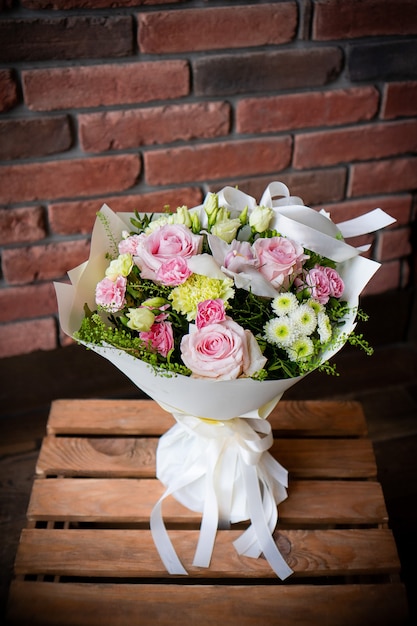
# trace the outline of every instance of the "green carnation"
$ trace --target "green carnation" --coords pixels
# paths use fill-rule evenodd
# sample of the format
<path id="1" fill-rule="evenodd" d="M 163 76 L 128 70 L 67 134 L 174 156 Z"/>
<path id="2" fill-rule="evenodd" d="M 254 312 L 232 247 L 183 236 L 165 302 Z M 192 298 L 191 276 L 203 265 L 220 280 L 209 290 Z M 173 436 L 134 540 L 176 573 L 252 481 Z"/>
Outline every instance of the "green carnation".
<path id="1" fill-rule="evenodd" d="M 233 280 L 228 278 L 223 279 L 211 278 L 198 274 L 192 274 L 185 282 L 173 289 L 169 297 L 172 302 L 172 308 L 177 312 L 186 315 L 188 322 L 196 319 L 198 303 L 211 299 L 221 299 L 225 302 L 234 295 Z"/>

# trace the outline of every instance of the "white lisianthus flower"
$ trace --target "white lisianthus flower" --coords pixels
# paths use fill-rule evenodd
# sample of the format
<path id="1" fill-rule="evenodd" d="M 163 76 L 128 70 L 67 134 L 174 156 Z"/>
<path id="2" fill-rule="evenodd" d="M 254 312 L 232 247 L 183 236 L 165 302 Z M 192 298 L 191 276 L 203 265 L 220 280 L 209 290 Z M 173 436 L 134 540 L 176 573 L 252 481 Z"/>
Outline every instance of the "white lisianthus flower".
<path id="1" fill-rule="evenodd" d="M 291 345 L 297 337 L 292 320 L 287 316 L 280 316 L 282 317 L 272 319 L 267 322 L 264 327 L 265 338 L 269 342 L 280 347 L 286 347 Z"/>
<path id="2" fill-rule="evenodd" d="M 298 305 L 298 301 L 296 297 L 293 293 L 289 292 L 285 292 L 277 295 L 272 301 L 271 305 L 274 312 L 279 316 L 284 315 L 288 315 L 297 309 Z"/>
<path id="3" fill-rule="evenodd" d="M 118 276 L 122 276 L 127 277 L 132 269 L 133 265 L 133 256 L 129 253 L 119 254 L 118 259 L 114 259 L 106 270 L 105 274 L 108 279 L 115 281 Z"/>
<path id="4" fill-rule="evenodd" d="M 273 209 L 268 207 L 257 206 L 252 212 L 249 217 L 249 224 L 255 232 L 261 233 L 267 230 L 270 224 L 272 218 L 274 214 Z"/>
<path id="5" fill-rule="evenodd" d="M 176 213 L 173 217 L 174 221 L 174 223 L 183 224 L 189 228 L 191 228 L 192 222 L 190 214 L 187 207 L 184 205 L 182 206 L 177 208 Z"/>
<path id="6" fill-rule="evenodd" d="M 219 209 L 218 202 L 218 198 L 217 194 L 213 193 L 208 193 L 205 200 L 204 205 L 204 210 L 208 218 L 208 226 L 210 227 L 216 222 Z"/>
<path id="7" fill-rule="evenodd" d="M 227 243 L 231 243 L 234 238 L 235 240 L 238 229 L 241 225 L 240 220 L 237 218 L 233 219 L 226 219 L 223 221 L 217 221 L 213 226 L 211 232 L 214 235 L 218 237 Z"/>
<path id="8" fill-rule="evenodd" d="M 149 308 L 145 307 L 140 307 L 135 309 L 129 307 L 129 311 L 126 315 L 129 319 L 126 325 L 130 328 L 141 332 L 145 332 L 149 331 L 153 324 L 155 319 L 155 316 Z"/>
<path id="9" fill-rule="evenodd" d="M 317 326 L 317 317 L 313 309 L 309 305 L 305 304 L 301 304 L 292 312 L 290 317 L 300 334 L 309 336 L 313 333 Z"/>

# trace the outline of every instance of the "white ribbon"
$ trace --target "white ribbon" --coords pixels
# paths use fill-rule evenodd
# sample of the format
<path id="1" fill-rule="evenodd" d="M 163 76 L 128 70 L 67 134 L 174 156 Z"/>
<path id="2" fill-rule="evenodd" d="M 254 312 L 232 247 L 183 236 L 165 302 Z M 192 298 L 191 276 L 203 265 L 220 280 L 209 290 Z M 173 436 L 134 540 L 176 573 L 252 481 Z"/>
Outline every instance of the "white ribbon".
<path id="1" fill-rule="evenodd" d="M 200 532 L 193 565 L 199 567 L 209 567 L 218 528 L 228 528 L 231 521 L 242 521 L 250 518 L 251 525 L 233 544 L 240 555 L 256 558 L 263 554 L 276 574 L 283 580 L 293 572 L 280 553 L 272 537 L 277 521 L 277 507 L 287 496 L 287 471 L 267 452 L 273 441 L 271 426 L 265 419 L 240 417 L 225 421 L 203 419 L 173 410 L 173 414 L 178 423 L 161 437 L 157 452 L 157 476 L 166 487 L 166 491 L 155 505 L 150 520 L 153 539 L 164 565 L 170 574 L 179 575 L 187 573 L 176 554 L 165 527 L 162 516 L 162 501 L 171 494 L 190 509 L 202 512 Z"/>
<path id="2" fill-rule="evenodd" d="M 364 246 L 354 247 L 344 242 L 342 238 L 355 237 L 381 229 L 397 221 L 379 208 L 357 218 L 343 222 L 337 225 L 322 213 L 305 206 L 301 198 L 291 195 L 287 186 L 280 182 L 276 181 L 269 184 L 261 198 L 260 205 L 276 209 L 270 225 L 271 229 L 277 230 L 280 234 L 296 241 L 304 247 L 330 259 L 336 262 L 341 263 L 358 255 L 365 250 Z M 254 198 L 235 188 L 225 187 L 218 194 L 220 205 L 230 210 L 233 214 L 240 213 L 246 206 L 251 212 L 257 204 Z"/>

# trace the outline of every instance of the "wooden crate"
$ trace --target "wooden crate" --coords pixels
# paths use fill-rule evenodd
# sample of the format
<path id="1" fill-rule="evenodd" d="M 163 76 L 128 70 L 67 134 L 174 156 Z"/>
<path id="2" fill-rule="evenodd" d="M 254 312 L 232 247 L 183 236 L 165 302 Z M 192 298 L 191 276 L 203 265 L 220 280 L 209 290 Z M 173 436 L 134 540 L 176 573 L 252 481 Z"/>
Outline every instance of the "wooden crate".
<path id="1" fill-rule="evenodd" d="M 171 498 L 165 501 L 163 509 L 165 522 L 178 554 L 190 575 L 174 578 L 166 572 L 155 549 L 149 529 L 149 514 L 164 489 L 155 476 L 155 452 L 159 436 L 174 424 L 173 418 L 151 401 L 60 400 L 53 403 L 39 459 L 27 514 L 28 523 L 21 536 L 9 598 L 8 617 L 10 624 L 109 626 L 195 624 L 201 626 L 222 624 L 300 626 L 330 624 L 340 626 L 396 626 L 407 623 L 408 609 L 395 542 L 391 533 L 371 443 L 366 436 L 366 425 L 361 405 L 354 402 L 280 402 L 269 418 L 275 435 L 272 452 L 290 472 L 289 497 L 279 508 L 280 521 L 274 537 L 295 574 L 283 582 L 278 579 L 264 558 L 255 559 L 238 556 L 231 542 L 243 532 L 244 524 L 218 531 L 210 569 L 192 567 L 201 516 L 188 510 Z"/>

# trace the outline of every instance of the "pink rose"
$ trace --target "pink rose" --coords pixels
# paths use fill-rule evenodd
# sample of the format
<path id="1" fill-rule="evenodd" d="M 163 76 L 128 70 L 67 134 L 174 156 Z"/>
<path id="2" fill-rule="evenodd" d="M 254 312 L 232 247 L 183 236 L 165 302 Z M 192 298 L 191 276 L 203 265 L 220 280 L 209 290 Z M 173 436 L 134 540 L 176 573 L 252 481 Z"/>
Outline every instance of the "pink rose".
<path id="1" fill-rule="evenodd" d="M 162 263 L 156 272 L 156 280 L 160 283 L 167 286 L 176 286 L 183 283 L 192 273 L 187 264 L 186 260 L 182 257 L 176 257 Z"/>
<path id="2" fill-rule="evenodd" d="M 222 299 L 210 299 L 199 303 L 198 302 L 197 308 L 196 325 L 198 329 L 200 329 L 210 324 L 221 322 L 226 320 L 224 303 Z"/>
<path id="3" fill-rule="evenodd" d="M 174 345 L 172 326 L 170 322 L 161 321 L 153 324 L 149 331 L 144 331 L 139 333 L 140 338 L 145 342 L 150 345 L 151 348 L 159 353 L 165 358 Z"/>
<path id="4" fill-rule="evenodd" d="M 207 378 L 219 380 L 233 380 L 244 374 L 250 376 L 263 367 L 266 361 L 262 355 L 256 340 L 250 331 L 245 330 L 227 316 L 224 322 L 210 324 L 199 329 L 195 328 L 194 332 L 184 336 L 181 341 L 181 354 L 184 364 L 192 371 L 192 375 L 197 378 Z"/>
<path id="5" fill-rule="evenodd" d="M 331 294 L 331 290 L 330 281 L 326 272 L 326 268 L 317 265 L 308 272 L 305 278 L 305 282 L 311 293 L 311 297 L 322 304 L 326 304 L 328 301 Z"/>
<path id="6" fill-rule="evenodd" d="M 343 281 L 337 271 L 331 268 L 327 267 L 324 269 L 329 280 L 330 286 L 330 294 L 332 297 L 339 298 L 342 296 L 344 289 L 344 285 Z"/>
<path id="7" fill-rule="evenodd" d="M 127 281 L 126 277 L 118 276 L 114 282 L 107 277 L 106 277 L 99 282 L 96 287 L 95 294 L 96 303 L 107 311 L 114 313 L 122 309 L 125 303 L 125 296 Z"/>
<path id="8" fill-rule="evenodd" d="M 141 270 L 141 277 L 152 280 L 156 280 L 156 274 L 162 264 L 174 258 L 179 257 L 187 259 L 200 253 L 202 248 L 203 237 L 199 235 L 195 235 L 185 226 L 181 224 L 166 224 L 148 235 L 143 234 L 138 236 L 140 240 L 135 258 L 135 262 Z"/>
<path id="9" fill-rule="evenodd" d="M 130 254 L 133 256 L 137 254 L 137 250 L 140 243 L 140 235 L 133 235 L 121 240 L 118 246 L 119 254 Z"/>
<path id="10" fill-rule="evenodd" d="M 289 277 L 301 273 L 303 261 L 308 258 L 304 253 L 303 247 L 296 242 L 284 237 L 274 237 L 270 238 L 259 238 L 252 245 L 259 262 L 259 270 L 264 277 L 268 279 L 275 288 L 289 285 Z"/>

